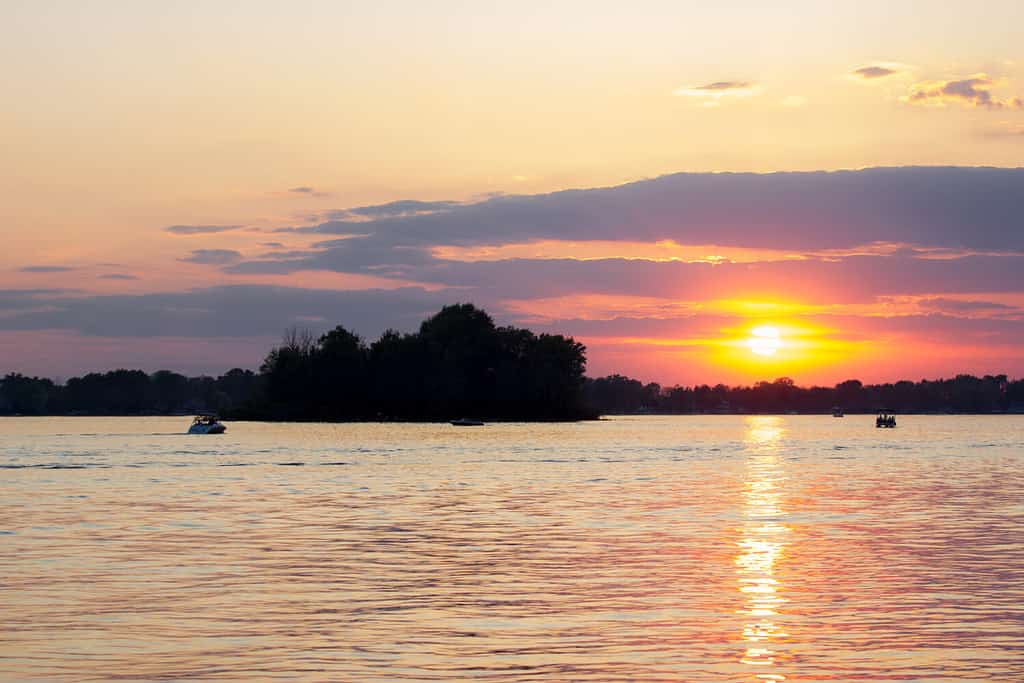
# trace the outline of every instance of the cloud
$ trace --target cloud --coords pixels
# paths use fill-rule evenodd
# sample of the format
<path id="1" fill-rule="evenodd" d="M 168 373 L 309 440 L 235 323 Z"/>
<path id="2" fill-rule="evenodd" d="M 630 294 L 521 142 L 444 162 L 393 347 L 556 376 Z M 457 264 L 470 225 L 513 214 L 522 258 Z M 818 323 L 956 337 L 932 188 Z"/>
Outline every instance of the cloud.
<path id="1" fill-rule="evenodd" d="M 180 235 L 211 234 L 239 230 L 245 226 L 240 225 L 174 225 L 164 228 L 165 231 L 173 234 Z"/>
<path id="2" fill-rule="evenodd" d="M 359 215 L 372 217 L 389 216 L 401 216 L 444 211 L 457 207 L 461 203 L 453 201 L 435 201 L 401 200 L 379 205 L 366 206 L 349 209 L 348 212 Z"/>
<path id="3" fill-rule="evenodd" d="M 365 219 L 393 218 L 429 214 L 448 211 L 461 205 L 461 202 L 449 201 L 399 200 L 382 204 L 356 207 L 330 213 L 329 217 L 340 220 Z"/>
<path id="4" fill-rule="evenodd" d="M 236 273 L 281 273 L 321 270 L 374 276 L 486 294 L 487 299 L 531 299 L 588 294 L 659 297 L 683 301 L 748 297 L 789 300 L 798 292 L 802 301 L 842 304 L 871 302 L 881 295 L 1024 291 L 1018 272 L 1024 272 L 1024 256 L 975 256 L 938 260 L 899 254 L 888 256 L 854 256 L 838 259 L 785 260 L 756 263 L 712 263 L 613 258 L 586 260 L 567 258 L 463 262 L 435 259 L 423 251 L 411 251 L 404 263 L 401 254 L 375 254 L 360 247 L 352 251 L 335 247 L 312 257 L 294 260 L 249 261 L 227 269 Z"/>
<path id="5" fill-rule="evenodd" d="M 309 258 L 318 255 L 320 252 L 314 249 L 309 249 L 301 250 L 297 249 L 289 250 L 286 249 L 282 250 L 275 250 L 266 252 L 259 257 L 262 259 L 273 259 L 277 260 L 300 259 Z"/>
<path id="6" fill-rule="evenodd" d="M 752 83 L 744 81 L 719 81 L 704 85 L 683 89 L 686 95 L 692 92 L 705 93 L 723 92 L 741 90 L 749 90 L 753 87 Z"/>
<path id="7" fill-rule="evenodd" d="M 328 197 L 332 196 L 330 192 L 319 191 L 310 186 L 300 186 L 291 188 L 286 191 L 289 193 L 317 197 Z"/>
<path id="8" fill-rule="evenodd" d="M 1018 308 L 1005 304 L 994 302 L 975 300 L 952 299 L 939 297 L 921 299 L 917 303 L 922 309 L 955 315 L 967 315 L 977 313 L 987 314 L 998 313 L 1019 312 Z"/>
<path id="9" fill-rule="evenodd" d="M 849 335 L 865 336 L 877 338 L 886 332 L 923 333 L 942 336 L 951 342 L 968 335 L 1000 335 L 1003 342 L 1015 342 L 1014 336 L 1024 332 L 1024 319 L 1003 319 L 965 318 L 937 313 L 865 317 L 842 314 L 820 314 L 814 318 L 834 329 L 847 330 Z M 681 315 L 673 317 L 654 318 L 635 316 L 617 316 L 606 319 L 561 318 L 534 322 L 533 327 L 539 331 L 562 332 L 583 337 L 646 337 L 684 341 L 697 335 L 718 335 L 720 330 L 736 323 L 737 316 L 716 315 L 704 316 Z"/>
<path id="10" fill-rule="evenodd" d="M 137 276 L 129 274 L 113 273 L 109 274 L 103 274 L 98 277 L 102 279 L 115 280 L 123 280 L 125 281 L 136 280 L 140 279 Z"/>
<path id="11" fill-rule="evenodd" d="M 417 288 L 340 291 L 251 285 L 206 288 L 183 292 L 168 292 L 133 295 L 66 296 L 46 290 L 0 290 L 0 330 L 69 330 L 85 335 L 107 337 L 143 337 L 208 338 L 261 336 L 277 338 L 289 326 L 309 327 L 318 333 L 341 323 L 368 337 L 376 336 L 389 327 L 411 331 L 424 318 L 445 304 L 466 299 L 453 292 L 430 292 Z"/>
<path id="12" fill-rule="evenodd" d="M 285 244 L 280 242 L 264 242 L 259 245 L 266 248 L 275 249 L 285 249 Z"/>
<path id="13" fill-rule="evenodd" d="M 958 104 L 963 106 L 992 109 L 1024 109 L 1024 101 L 1019 96 L 1001 100 L 993 96 L 991 89 L 999 84 L 984 74 L 977 74 L 970 77 L 957 80 L 920 82 L 911 86 L 909 94 L 902 99 L 910 104 L 940 106 L 951 104 Z"/>
<path id="14" fill-rule="evenodd" d="M 401 274 L 407 267 L 426 266 L 435 261 L 424 248 L 383 245 L 366 238 L 354 238 L 320 243 L 321 250 L 288 252 L 281 257 L 242 262 L 226 268 L 227 272 L 239 274 L 281 274 L 307 270 L 320 270 L 368 274 L 401 278 Z"/>
<path id="15" fill-rule="evenodd" d="M 853 70 L 850 75 L 856 78 L 864 80 L 875 80 L 887 77 L 901 72 L 899 69 L 881 65 L 870 65 Z"/>
<path id="16" fill-rule="evenodd" d="M 806 97 L 799 95 L 789 95 L 780 101 L 781 106 L 788 108 L 799 108 L 806 105 L 808 101 Z"/>
<path id="17" fill-rule="evenodd" d="M 0 314 L 29 309 L 36 308 L 43 304 L 48 298 L 66 296 L 74 292 L 66 289 L 12 289 L 6 290 L 0 289 Z"/>
<path id="18" fill-rule="evenodd" d="M 364 252 L 366 265 L 403 261 L 418 251 L 438 245 L 479 246 L 546 240 L 621 240 L 637 242 L 670 240 L 680 244 L 704 244 L 804 251 L 851 248 L 875 242 L 967 249 L 1024 250 L 1024 232 L 1019 197 L 1024 195 L 1024 169 L 933 167 L 902 167 L 830 172 L 750 173 L 682 173 L 611 187 L 559 191 L 547 194 L 502 196 L 471 204 L 458 205 L 442 212 L 383 217 L 358 224 L 361 237 L 349 237 L 346 245 L 323 245 Z M 329 221 L 307 229 L 325 235 L 352 235 L 354 225 L 341 221 Z"/>
<path id="19" fill-rule="evenodd" d="M 44 265 L 32 265 L 19 268 L 19 272 L 28 273 L 54 273 L 74 271 L 76 268 L 66 266 Z"/>
<path id="20" fill-rule="evenodd" d="M 760 90 L 759 86 L 751 82 L 745 81 L 718 81 L 703 85 L 682 87 L 673 91 L 673 95 L 704 99 L 704 104 L 712 106 L 716 105 L 725 98 L 742 98 L 756 95 Z"/>
<path id="21" fill-rule="evenodd" d="M 306 271 L 328 271 L 427 284 L 480 294 L 489 300 L 530 299 L 585 293 L 664 297 L 690 301 L 757 294 L 790 300 L 796 292 L 809 301 L 870 302 L 874 297 L 900 293 L 921 295 L 1024 290 L 1024 219 L 1017 197 L 1024 195 L 1024 169 L 910 167 L 839 172 L 752 174 L 678 174 L 614 187 L 493 198 L 436 212 L 384 217 L 359 224 L 364 234 L 351 237 L 352 224 L 333 220 L 309 228 L 317 234 L 345 236 L 316 243 L 312 249 L 229 264 L 224 270 L 237 274 L 285 274 Z M 692 263 L 639 258 L 576 257 L 571 245 L 593 241 L 736 247 L 775 255 L 745 263 Z M 470 261 L 458 259 L 458 250 L 543 241 L 566 245 L 561 253 Z"/>
<path id="22" fill-rule="evenodd" d="M 221 265 L 232 263 L 241 259 L 241 253 L 237 251 L 228 249 L 198 249 L 192 251 L 190 255 L 179 259 L 181 261 L 200 264 Z"/>

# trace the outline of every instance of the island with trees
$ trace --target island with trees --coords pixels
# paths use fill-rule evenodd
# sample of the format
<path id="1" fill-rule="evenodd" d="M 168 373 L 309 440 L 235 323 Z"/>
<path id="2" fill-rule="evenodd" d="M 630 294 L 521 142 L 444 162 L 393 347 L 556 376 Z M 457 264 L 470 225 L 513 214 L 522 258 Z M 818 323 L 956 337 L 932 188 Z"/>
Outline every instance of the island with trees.
<path id="1" fill-rule="evenodd" d="M 261 368 L 265 397 L 240 412 L 246 416 L 273 419 L 368 419 L 382 418 L 436 420 L 469 415 L 494 419 L 573 420 L 592 416 L 584 404 L 585 347 L 562 335 L 536 334 L 526 329 L 496 326 L 489 314 L 469 303 L 447 306 L 423 322 L 417 332 L 409 334 L 387 331 L 371 345 L 341 326 L 314 340 L 311 335 L 291 331 L 280 346 L 270 351 Z"/>
<path id="2" fill-rule="evenodd" d="M 597 417 L 584 400 L 585 346 L 563 335 L 537 334 L 527 329 L 496 326 L 490 315 L 471 304 L 454 304 L 427 318 L 413 334 L 390 330 L 370 344 L 340 325 L 319 337 L 303 330 L 289 330 L 280 345 L 270 350 L 257 373 L 236 368 L 219 377 L 188 378 L 165 370 L 150 375 L 138 370 L 119 370 L 76 377 L 59 386 L 51 380 L 9 374 L 0 381 L 0 414 L 159 414 L 211 411 L 236 419 L 277 420 L 444 420 L 466 416 L 491 419 L 526 420 L 575 420 Z"/>
<path id="3" fill-rule="evenodd" d="M 471 304 L 454 304 L 425 319 L 415 333 L 388 331 L 370 344 L 341 325 L 318 337 L 304 330 L 289 330 L 280 345 L 270 350 L 258 371 L 235 368 L 218 377 L 189 377 L 166 370 L 150 373 L 123 369 L 71 378 L 64 383 L 12 373 L 0 377 L 0 415 L 144 415 L 216 412 L 233 419 L 276 420 L 447 420 L 458 417 L 513 420 L 577 420 L 612 414 L 667 414 L 828 413 L 836 406 L 850 413 L 867 413 L 883 408 L 902 413 L 991 413 L 1024 412 L 1024 380 L 1010 380 L 1005 374 L 867 385 L 853 378 L 830 387 L 800 387 L 787 377 L 746 386 L 706 385 L 665 387 L 618 375 L 587 379 L 585 346 L 568 336 L 535 333 L 527 329 L 496 325 L 489 314 Z"/>

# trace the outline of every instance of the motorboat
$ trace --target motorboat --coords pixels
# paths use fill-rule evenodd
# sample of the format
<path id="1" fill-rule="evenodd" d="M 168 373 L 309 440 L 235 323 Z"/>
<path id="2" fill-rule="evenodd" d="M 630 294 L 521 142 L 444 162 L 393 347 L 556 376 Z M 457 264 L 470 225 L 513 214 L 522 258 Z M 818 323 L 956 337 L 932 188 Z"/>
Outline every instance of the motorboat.
<path id="1" fill-rule="evenodd" d="M 195 416 L 193 421 L 188 431 L 188 434 L 223 434 L 226 430 L 226 426 L 219 421 L 215 415 L 209 414 Z"/>
<path id="2" fill-rule="evenodd" d="M 836 418 L 840 418 L 844 417 L 844 412 L 841 408 L 837 406 L 832 408 L 832 416 Z"/>
<path id="3" fill-rule="evenodd" d="M 464 418 L 453 420 L 449 423 L 454 426 L 461 426 L 465 427 L 472 426 L 484 426 L 485 423 L 481 421 Z"/>
<path id="4" fill-rule="evenodd" d="M 876 428 L 896 428 L 896 420 L 891 411 L 884 410 L 879 412 L 876 418 Z"/>

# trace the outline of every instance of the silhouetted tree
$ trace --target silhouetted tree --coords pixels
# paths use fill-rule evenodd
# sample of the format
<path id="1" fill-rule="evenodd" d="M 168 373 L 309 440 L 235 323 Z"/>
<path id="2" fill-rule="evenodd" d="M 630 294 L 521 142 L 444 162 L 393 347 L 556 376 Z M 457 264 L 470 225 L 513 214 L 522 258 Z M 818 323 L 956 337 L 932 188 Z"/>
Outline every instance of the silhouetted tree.
<path id="1" fill-rule="evenodd" d="M 234 409 L 241 409 L 247 406 L 251 407 L 264 401 L 262 377 L 250 370 L 237 368 L 233 368 L 216 380 L 217 388 L 222 404 L 217 409 L 222 412 L 228 412 Z"/>
<path id="2" fill-rule="evenodd" d="M 31 378 L 15 373 L 11 373 L 0 379 L 0 412 L 30 415 L 46 414 L 52 396 L 55 390 L 54 382 L 45 379 Z"/>
<path id="3" fill-rule="evenodd" d="M 150 402 L 154 409 L 160 412 L 173 412 L 183 410 L 189 398 L 189 379 L 183 375 L 166 370 L 160 370 L 150 375 L 151 395 Z"/>
<path id="4" fill-rule="evenodd" d="M 318 412 L 326 417 L 349 416 L 366 416 L 369 412 L 367 400 L 370 393 L 368 389 L 368 350 L 360 337 L 339 326 L 320 337 L 312 353 L 312 370 L 315 381 L 311 389 Z"/>
<path id="5" fill-rule="evenodd" d="M 469 303 L 446 306 L 422 322 L 417 333 L 405 335 L 389 330 L 367 348 L 360 337 L 340 326 L 315 341 L 291 331 L 281 346 L 271 350 L 261 369 L 266 384 L 267 398 L 265 414 L 282 419 L 357 419 L 371 416 L 410 419 L 447 419 L 463 415 L 531 419 L 561 419 L 584 416 L 582 394 L 585 366 L 585 348 L 570 338 L 510 327 L 498 328 L 486 312 Z"/>
<path id="6" fill-rule="evenodd" d="M 313 353 L 316 346 L 310 331 L 293 328 L 286 331 L 280 346 L 271 350 L 261 366 L 260 372 L 265 377 L 269 412 L 284 419 L 312 414 L 315 410 L 311 389 L 314 383 L 313 366 Z"/>

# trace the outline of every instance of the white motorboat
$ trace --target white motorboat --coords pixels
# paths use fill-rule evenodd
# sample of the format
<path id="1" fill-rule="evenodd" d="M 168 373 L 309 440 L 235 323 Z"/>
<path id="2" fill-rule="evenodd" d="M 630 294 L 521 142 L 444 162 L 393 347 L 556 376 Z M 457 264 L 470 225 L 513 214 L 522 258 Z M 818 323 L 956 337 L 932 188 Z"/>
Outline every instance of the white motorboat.
<path id="1" fill-rule="evenodd" d="M 188 431 L 188 434 L 223 434 L 226 430 L 226 426 L 219 421 L 215 415 L 197 415 L 194 419 Z"/>

